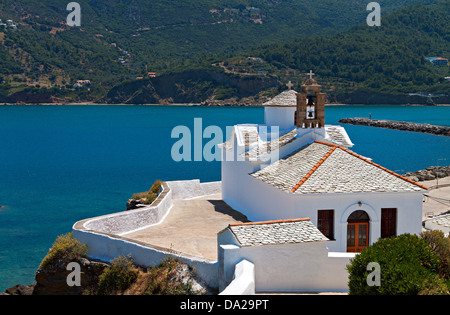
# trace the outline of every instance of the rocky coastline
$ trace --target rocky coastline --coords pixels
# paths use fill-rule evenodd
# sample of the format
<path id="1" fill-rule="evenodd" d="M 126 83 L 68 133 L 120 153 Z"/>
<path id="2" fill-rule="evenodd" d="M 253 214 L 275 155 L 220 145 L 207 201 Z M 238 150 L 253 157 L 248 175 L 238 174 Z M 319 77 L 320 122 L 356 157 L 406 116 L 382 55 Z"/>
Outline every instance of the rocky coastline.
<path id="1" fill-rule="evenodd" d="M 380 120 L 375 120 L 368 118 L 364 118 L 358 117 L 356 118 L 344 118 L 338 121 L 339 123 L 356 125 L 360 125 L 392 129 L 407 131 L 427 133 L 444 136 L 450 136 L 450 127 L 446 126 L 442 126 L 427 124 L 413 123 L 400 121 Z"/>
<path id="2" fill-rule="evenodd" d="M 437 178 L 442 178 L 450 176 L 450 165 L 448 166 L 432 166 L 428 167 L 425 169 L 414 172 L 408 172 L 403 175 L 404 176 L 412 180 L 417 181 L 422 181 L 433 180 Z"/>

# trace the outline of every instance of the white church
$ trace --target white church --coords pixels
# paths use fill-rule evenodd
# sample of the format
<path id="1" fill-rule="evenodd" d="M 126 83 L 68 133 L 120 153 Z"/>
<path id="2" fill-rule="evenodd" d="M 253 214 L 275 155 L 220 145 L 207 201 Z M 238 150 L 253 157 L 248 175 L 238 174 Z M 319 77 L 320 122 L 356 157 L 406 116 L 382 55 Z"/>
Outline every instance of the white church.
<path id="1" fill-rule="evenodd" d="M 252 222 L 274 222 L 278 220 L 295 220 L 306 218 L 326 237 L 328 251 L 357 253 L 381 238 L 408 233 L 420 234 L 422 227 L 422 195 L 428 188 L 389 170 L 350 150 L 353 144 L 342 126 L 325 125 L 325 96 L 310 70 L 309 77 L 302 86 L 300 92 L 292 91 L 292 84 L 288 84 L 288 89 L 264 104 L 265 110 L 265 125 L 243 124 L 234 126 L 230 138 L 221 145 L 222 153 L 222 198 L 229 206 L 242 213 Z"/>
<path id="2" fill-rule="evenodd" d="M 350 150 L 353 144 L 343 127 L 325 125 L 325 95 L 311 73 L 297 93 L 289 83 L 288 89 L 264 104 L 265 124 L 242 124 L 234 126 L 229 139 L 220 145 L 222 158 L 221 166 L 222 178 L 220 182 L 178 181 L 163 183 L 164 190 L 151 206 L 80 221 L 73 226 L 74 237 L 88 246 L 90 257 L 106 261 L 124 255 L 130 255 L 139 266 L 155 266 L 169 255 L 174 255 L 194 268 L 201 279 L 213 287 L 218 287 L 220 294 L 253 294 L 257 292 L 315 291 L 328 292 L 348 292 L 348 273 L 346 267 L 359 252 L 379 239 L 405 233 L 418 234 L 422 231 L 422 195 L 428 188 L 397 174 Z M 217 247 L 217 260 L 165 249 L 165 245 L 152 246 L 153 229 L 163 222 L 176 201 L 185 204 L 193 200 L 194 208 L 202 206 L 196 197 L 210 198 L 211 194 L 220 196 L 227 205 L 245 215 L 248 220 L 238 220 L 226 225 L 206 220 L 206 224 L 219 228 L 212 245 Z M 192 242 L 198 249 L 212 240 L 201 233 L 180 242 Z M 193 221 L 174 220 L 183 227 L 202 221 L 201 215 Z"/>

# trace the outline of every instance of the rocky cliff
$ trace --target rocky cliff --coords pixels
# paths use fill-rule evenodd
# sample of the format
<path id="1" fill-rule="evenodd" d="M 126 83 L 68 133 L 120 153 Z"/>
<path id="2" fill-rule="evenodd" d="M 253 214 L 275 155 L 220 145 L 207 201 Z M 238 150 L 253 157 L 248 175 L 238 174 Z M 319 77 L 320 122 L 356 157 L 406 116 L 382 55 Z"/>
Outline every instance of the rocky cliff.
<path id="1" fill-rule="evenodd" d="M 99 103 L 114 104 L 164 104 L 201 103 L 213 99 L 219 89 L 225 91 L 224 96 L 240 98 L 251 97 L 268 88 L 277 86 L 278 82 L 275 78 L 267 77 L 244 77 L 208 70 L 194 70 L 177 73 L 164 75 L 154 78 L 150 78 L 127 82 L 119 85 L 111 89 L 105 98 L 99 101 Z"/>
<path id="2" fill-rule="evenodd" d="M 141 295 L 164 294 L 187 294 L 192 295 L 217 294 L 214 290 L 208 287 L 201 281 L 196 278 L 194 270 L 185 264 L 179 263 L 174 260 L 165 261 L 163 265 L 152 268 L 146 268 L 134 267 L 137 275 L 137 277 L 133 284 L 125 289 L 113 292 L 98 293 L 99 280 L 102 275 L 111 265 L 106 263 L 84 258 L 80 258 L 74 261 L 80 265 L 81 279 L 81 286 L 68 286 L 67 279 L 70 273 L 66 268 L 70 261 L 62 260 L 55 268 L 38 270 L 35 277 L 36 283 L 28 285 L 16 285 L 0 293 L 0 295 L 95 295 L 99 294 L 116 295 Z"/>

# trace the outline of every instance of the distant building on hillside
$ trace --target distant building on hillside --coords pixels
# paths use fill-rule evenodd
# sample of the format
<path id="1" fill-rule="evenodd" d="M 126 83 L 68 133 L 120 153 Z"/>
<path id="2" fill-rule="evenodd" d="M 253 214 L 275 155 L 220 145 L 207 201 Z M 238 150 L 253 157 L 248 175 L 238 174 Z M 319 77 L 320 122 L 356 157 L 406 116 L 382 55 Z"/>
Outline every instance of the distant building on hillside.
<path id="1" fill-rule="evenodd" d="M 14 24 L 13 20 L 7 20 L 4 24 L 0 18 L 0 27 L 2 27 L 6 29 L 9 27 L 13 29 L 17 29 L 17 26 Z"/>
<path id="2" fill-rule="evenodd" d="M 427 57 L 426 59 L 434 65 L 448 65 L 448 60 L 447 58 L 439 57 Z"/>
<path id="3" fill-rule="evenodd" d="M 72 86 L 75 88 L 80 88 L 84 86 L 84 85 L 88 85 L 92 83 L 91 82 L 90 80 L 78 80 L 77 83 L 76 83 Z"/>
<path id="4" fill-rule="evenodd" d="M 261 58 L 259 57 L 247 57 L 247 60 L 250 61 L 254 61 L 263 62 Z"/>

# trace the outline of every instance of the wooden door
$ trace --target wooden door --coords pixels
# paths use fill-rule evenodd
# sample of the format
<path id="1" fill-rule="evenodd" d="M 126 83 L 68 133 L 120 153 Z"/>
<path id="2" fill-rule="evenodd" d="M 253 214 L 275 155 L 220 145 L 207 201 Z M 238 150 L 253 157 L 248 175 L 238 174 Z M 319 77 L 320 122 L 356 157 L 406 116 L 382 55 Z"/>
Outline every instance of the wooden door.
<path id="1" fill-rule="evenodd" d="M 369 222 L 359 222 L 357 223 L 348 223 L 347 228 L 347 252 L 360 252 L 369 245 Z"/>

